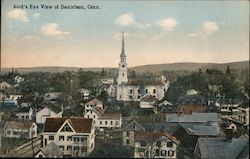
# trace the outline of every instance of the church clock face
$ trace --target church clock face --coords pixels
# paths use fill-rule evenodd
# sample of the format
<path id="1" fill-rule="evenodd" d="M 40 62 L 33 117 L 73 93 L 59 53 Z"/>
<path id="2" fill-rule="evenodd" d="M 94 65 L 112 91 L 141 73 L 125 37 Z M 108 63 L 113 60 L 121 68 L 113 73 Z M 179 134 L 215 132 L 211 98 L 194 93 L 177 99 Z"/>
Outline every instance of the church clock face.
<path id="1" fill-rule="evenodd" d="M 123 69 L 125 66 L 126 65 L 122 65 Z"/>

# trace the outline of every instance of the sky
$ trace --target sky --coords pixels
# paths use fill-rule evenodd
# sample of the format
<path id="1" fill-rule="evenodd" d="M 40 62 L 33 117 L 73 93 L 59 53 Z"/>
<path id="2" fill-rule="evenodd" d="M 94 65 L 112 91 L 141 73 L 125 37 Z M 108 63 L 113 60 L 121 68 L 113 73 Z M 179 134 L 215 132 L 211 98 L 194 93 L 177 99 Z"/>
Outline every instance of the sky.
<path id="1" fill-rule="evenodd" d="M 125 32 L 125 50 L 127 57 L 128 67 L 150 64 L 172 63 L 181 62 L 222 63 L 249 60 L 249 1 L 162 1 L 164 0 L 154 1 L 149 0 L 127 1 L 103 1 L 55 0 L 51 1 L 47 0 L 3 0 L 1 6 L 1 40 L 2 68 L 20 67 L 57 66 L 80 67 L 117 67 L 119 62 L 121 47 L 121 32 Z M 69 9 L 61 8 L 61 5 L 66 6 L 85 6 L 81 9 Z M 42 8 L 42 4 L 52 6 L 51 9 Z M 88 5 L 93 6 L 98 6 L 98 9 L 88 9 Z M 58 9 L 54 8 L 59 5 Z"/>

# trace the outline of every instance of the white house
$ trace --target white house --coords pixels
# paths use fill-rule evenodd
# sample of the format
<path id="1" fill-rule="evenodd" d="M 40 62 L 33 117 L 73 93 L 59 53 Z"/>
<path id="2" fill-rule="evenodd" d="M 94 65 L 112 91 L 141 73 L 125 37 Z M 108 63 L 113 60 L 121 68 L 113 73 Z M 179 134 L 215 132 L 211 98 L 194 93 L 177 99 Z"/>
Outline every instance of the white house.
<path id="1" fill-rule="evenodd" d="M 86 103 L 85 103 L 84 107 L 85 105 L 85 115 L 89 110 L 94 109 L 103 109 L 103 102 L 99 100 L 96 98 L 93 99 Z"/>
<path id="2" fill-rule="evenodd" d="M 13 87 L 12 85 L 4 81 L 3 80 L 0 84 L 0 90 L 2 90 L 9 89 Z"/>
<path id="3" fill-rule="evenodd" d="M 36 113 L 36 123 L 40 124 L 44 124 L 46 120 L 46 118 L 51 117 L 62 117 L 62 112 L 60 108 L 53 106 L 47 106 L 43 108 Z"/>
<path id="4" fill-rule="evenodd" d="M 33 109 L 32 108 L 24 107 L 23 108 L 19 108 L 17 114 L 15 115 L 19 118 L 17 119 L 24 120 L 32 120 L 33 114 Z"/>
<path id="5" fill-rule="evenodd" d="M 146 95 L 140 99 L 140 108 L 154 108 L 155 106 L 154 105 L 157 100 L 155 97 L 156 96 L 150 95 Z"/>
<path id="6" fill-rule="evenodd" d="M 88 89 L 82 88 L 77 90 L 80 92 L 79 93 L 83 96 L 84 100 L 88 100 L 89 99 L 90 91 Z"/>
<path id="7" fill-rule="evenodd" d="M 238 107 L 238 121 L 244 125 L 249 126 L 249 107 L 247 108 Z"/>
<path id="8" fill-rule="evenodd" d="M 177 158 L 176 154 L 177 150 L 177 146 L 179 145 L 179 141 L 171 134 L 166 132 L 148 132 L 142 131 L 144 132 L 135 132 L 134 139 L 135 143 L 134 146 L 134 158 L 164 158 L 175 159 Z"/>
<path id="9" fill-rule="evenodd" d="M 122 114 L 117 112 L 105 112 L 101 109 L 92 109 L 83 115 L 85 116 L 83 117 L 88 118 L 93 119 L 94 125 L 95 127 L 102 128 L 121 128 L 122 120 Z"/>
<path id="10" fill-rule="evenodd" d="M 37 126 L 34 122 L 30 121 L 7 121 L 4 126 L 4 129 L 5 137 L 14 138 L 25 138 L 30 139 L 36 137 L 37 137 Z"/>
<path id="11" fill-rule="evenodd" d="M 47 118 L 44 127 L 42 134 L 41 133 L 42 139 L 42 147 L 44 147 L 53 142 L 63 151 L 64 155 L 69 155 L 73 157 L 84 157 L 89 155 L 93 150 L 95 145 L 94 141 L 95 137 L 93 121 L 92 119 L 88 119 L 79 117 L 61 118 L 56 117 L 52 118 Z"/>
<path id="12" fill-rule="evenodd" d="M 238 117 L 238 108 L 239 104 L 222 104 L 220 107 L 221 118 L 222 118 L 233 119 L 231 118 L 237 119 Z"/>
<path id="13" fill-rule="evenodd" d="M 18 75 L 14 77 L 15 83 L 18 84 L 24 81 L 24 78 Z"/>

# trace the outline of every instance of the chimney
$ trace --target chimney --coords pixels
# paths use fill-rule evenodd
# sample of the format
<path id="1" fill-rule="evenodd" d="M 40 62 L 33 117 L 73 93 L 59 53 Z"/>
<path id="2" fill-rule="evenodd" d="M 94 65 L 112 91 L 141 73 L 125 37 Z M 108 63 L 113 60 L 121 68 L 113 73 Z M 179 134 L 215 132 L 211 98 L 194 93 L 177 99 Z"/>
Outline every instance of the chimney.
<path id="1" fill-rule="evenodd" d="M 233 131 L 232 128 L 226 128 L 226 142 L 232 142 L 233 135 Z"/>

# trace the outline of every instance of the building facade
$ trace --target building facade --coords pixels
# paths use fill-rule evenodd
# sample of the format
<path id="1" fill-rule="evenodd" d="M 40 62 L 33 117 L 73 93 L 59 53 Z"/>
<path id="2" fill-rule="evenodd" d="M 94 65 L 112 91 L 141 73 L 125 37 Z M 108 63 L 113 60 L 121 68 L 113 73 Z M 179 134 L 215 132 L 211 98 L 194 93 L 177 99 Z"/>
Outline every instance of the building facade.
<path id="1" fill-rule="evenodd" d="M 44 127 L 44 129 L 41 135 L 42 137 L 42 147 L 44 147 L 53 142 L 62 150 L 64 155 L 75 157 L 84 157 L 89 155 L 94 149 L 95 144 L 94 143 L 95 136 L 94 129 L 93 120 L 91 119 L 87 119 L 79 117 L 62 118 L 58 118 L 54 117 L 56 118 L 47 118 Z"/>

